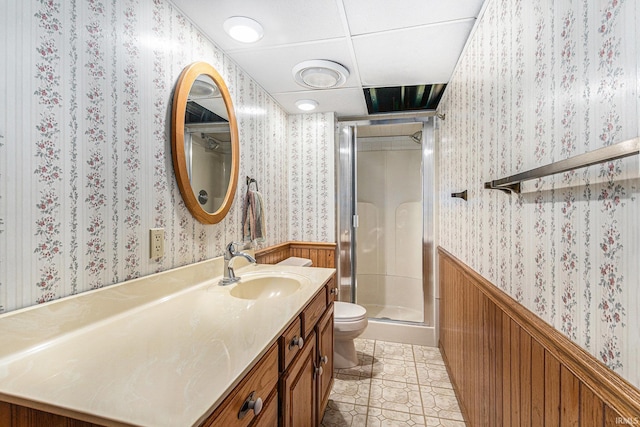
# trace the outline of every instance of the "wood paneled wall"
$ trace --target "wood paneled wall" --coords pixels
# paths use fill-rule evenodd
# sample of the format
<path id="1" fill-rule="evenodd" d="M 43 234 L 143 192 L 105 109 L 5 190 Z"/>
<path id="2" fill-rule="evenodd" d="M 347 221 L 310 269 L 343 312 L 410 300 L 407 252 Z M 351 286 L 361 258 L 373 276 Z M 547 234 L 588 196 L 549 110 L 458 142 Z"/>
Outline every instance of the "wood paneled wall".
<path id="1" fill-rule="evenodd" d="M 313 267 L 320 267 L 335 268 L 335 259 L 336 243 L 312 242 L 288 242 L 273 246 L 256 251 L 256 260 L 261 264 L 275 264 L 289 257 L 298 257 L 311 259 Z"/>
<path id="2" fill-rule="evenodd" d="M 595 358 L 440 247 L 439 252 L 440 319 L 440 346 L 459 400 L 468 425 L 475 427 L 496 426 L 514 427 L 569 426 L 593 427 L 629 425 L 640 425 L 640 391 L 613 372 Z"/>
<path id="3" fill-rule="evenodd" d="M 289 257 L 290 249 L 290 242 L 286 242 L 278 245 L 272 246 L 262 249 L 255 251 L 255 258 L 259 264 L 275 264 Z"/>

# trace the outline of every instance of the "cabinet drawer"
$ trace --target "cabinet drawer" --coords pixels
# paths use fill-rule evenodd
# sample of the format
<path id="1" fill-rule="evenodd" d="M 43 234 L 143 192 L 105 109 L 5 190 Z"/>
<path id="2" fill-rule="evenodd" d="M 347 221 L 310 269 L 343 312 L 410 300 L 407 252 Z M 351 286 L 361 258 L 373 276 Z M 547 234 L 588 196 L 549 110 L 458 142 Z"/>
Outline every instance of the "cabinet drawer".
<path id="1" fill-rule="evenodd" d="M 242 407 L 249 396 L 254 393 L 253 399 L 261 398 L 263 401 L 263 405 L 272 392 L 276 388 L 278 381 L 278 349 L 276 345 L 273 345 L 254 368 L 248 373 L 242 381 L 231 393 L 215 411 L 202 425 L 207 427 L 212 426 L 227 427 L 248 426 L 256 417 L 253 411 L 250 409 L 242 419 L 237 418 Z"/>
<path id="2" fill-rule="evenodd" d="M 309 334 L 313 329 L 318 320 L 324 312 L 327 305 L 327 289 L 325 285 L 307 306 L 301 314 L 302 326 L 306 338 Z"/>
<path id="3" fill-rule="evenodd" d="M 268 400 L 264 405 L 262 412 L 256 417 L 254 422 L 252 423 L 250 427 L 272 427 L 277 426 L 278 422 L 278 394 L 276 390 L 271 396 Z"/>
<path id="4" fill-rule="evenodd" d="M 304 344 L 304 339 L 302 338 L 301 327 L 301 322 L 298 316 L 282 335 L 279 340 L 280 354 L 280 372 L 284 372 Z"/>
<path id="5" fill-rule="evenodd" d="M 335 301 L 337 297 L 337 293 L 338 289 L 335 275 L 330 278 L 326 285 L 327 290 L 328 288 L 327 297 L 328 297 L 327 302 L 328 305 Z"/>

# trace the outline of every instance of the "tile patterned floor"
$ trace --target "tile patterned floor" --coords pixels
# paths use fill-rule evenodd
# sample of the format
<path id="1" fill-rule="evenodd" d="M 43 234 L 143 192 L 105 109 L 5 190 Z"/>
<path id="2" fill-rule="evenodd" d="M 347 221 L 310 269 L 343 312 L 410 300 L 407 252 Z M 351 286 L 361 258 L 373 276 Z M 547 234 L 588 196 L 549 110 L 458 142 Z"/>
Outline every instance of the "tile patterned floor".
<path id="1" fill-rule="evenodd" d="M 439 349 L 430 347 L 394 343 L 374 340 L 355 339 L 360 364 L 350 369 L 336 370 L 334 386 L 321 425 L 325 427 L 396 427 L 417 426 L 466 427 Z"/>

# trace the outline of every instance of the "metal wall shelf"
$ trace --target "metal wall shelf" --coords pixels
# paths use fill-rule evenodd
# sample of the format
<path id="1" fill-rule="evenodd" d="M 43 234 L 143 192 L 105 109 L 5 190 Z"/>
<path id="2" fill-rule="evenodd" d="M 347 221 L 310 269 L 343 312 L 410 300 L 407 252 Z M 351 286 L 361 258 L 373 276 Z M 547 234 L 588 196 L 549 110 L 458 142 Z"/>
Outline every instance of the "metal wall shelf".
<path id="1" fill-rule="evenodd" d="M 509 193 L 521 193 L 521 182 L 577 169 L 638 154 L 640 151 L 640 137 L 635 138 L 579 155 L 507 177 L 501 179 L 485 182 L 484 188 L 500 190 Z"/>

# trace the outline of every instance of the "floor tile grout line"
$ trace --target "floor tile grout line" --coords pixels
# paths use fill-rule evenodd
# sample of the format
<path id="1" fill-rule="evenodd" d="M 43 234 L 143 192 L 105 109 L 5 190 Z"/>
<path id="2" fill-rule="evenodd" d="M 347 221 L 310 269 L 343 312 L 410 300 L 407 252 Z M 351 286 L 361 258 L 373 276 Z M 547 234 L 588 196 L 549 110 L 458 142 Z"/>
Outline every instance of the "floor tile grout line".
<path id="1" fill-rule="evenodd" d="M 426 425 L 426 417 L 423 397 L 422 394 L 420 379 L 417 370 L 417 363 L 415 349 L 414 345 L 411 345 L 411 348 L 413 356 L 414 367 L 416 378 L 416 380 L 418 384 L 418 393 L 420 397 L 420 401 L 422 413 L 423 420 L 425 425 Z"/>
<path id="2" fill-rule="evenodd" d="M 371 359 L 372 357 L 372 363 L 370 375 L 369 380 L 369 389 L 368 393 L 367 406 L 365 418 L 365 427 L 369 424 L 369 413 L 371 405 L 371 389 L 372 385 L 373 369 L 373 364 L 375 359 L 374 356 L 375 354 L 376 340 L 373 340 L 373 349 Z"/>

